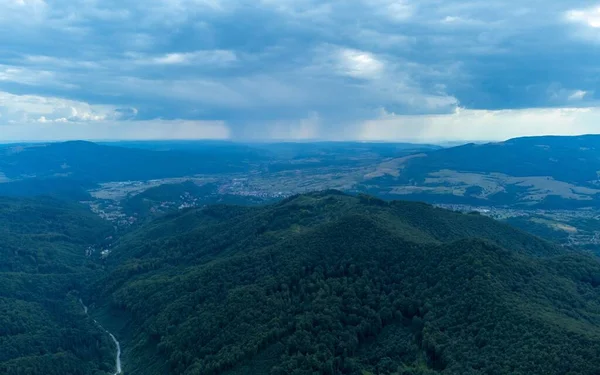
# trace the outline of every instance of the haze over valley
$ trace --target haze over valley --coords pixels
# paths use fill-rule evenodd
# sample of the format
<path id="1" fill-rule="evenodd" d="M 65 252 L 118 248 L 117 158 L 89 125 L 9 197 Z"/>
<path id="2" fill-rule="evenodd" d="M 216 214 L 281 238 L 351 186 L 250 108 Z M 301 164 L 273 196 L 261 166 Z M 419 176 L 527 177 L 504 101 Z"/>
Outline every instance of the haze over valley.
<path id="1" fill-rule="evenodd" d="M 295 194 L 332 189 L 353 193 L 366 193 L 386 199 L 419 200 L 461 211 L 477 211 L 514 224 L 537 234 L 560 238 L 562 243 L 595 248 L 599 243 L 597 227 L 600 160 L 597 135 L 575 137 L 539 137 L 514 139 L 497 143 L 472 144 L 450 147 L 423 144 L 363 143 L 344 142 L 244 144 L 221 142 L 155 142 L 94 144 L 87 142 L 75 142 L 40 144 L 7 144 L 1 149 L 0 168 L 3 177 L 0 193 L 15 196 L 33 196 L 44 194 L 73 198 L 90 206 L 98 215 L 121 226 L 137 225 L 149 217 L 186 208 L 218 203 L 257 205 L 276 201 Z"/>
<path id="2" fill-rule="evenodd" d="M 600 93 L 600 3 L 581 0 L 257 0 L 0 0 L 0 375 L 600 375 Z"/>

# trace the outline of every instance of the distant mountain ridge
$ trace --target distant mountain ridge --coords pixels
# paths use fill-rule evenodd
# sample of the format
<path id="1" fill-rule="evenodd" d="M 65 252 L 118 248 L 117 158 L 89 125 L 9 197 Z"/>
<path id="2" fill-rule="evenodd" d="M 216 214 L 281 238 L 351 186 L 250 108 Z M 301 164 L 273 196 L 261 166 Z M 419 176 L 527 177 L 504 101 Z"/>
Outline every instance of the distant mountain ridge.
<path id="1" fill-rule="evenodd" d="M 142 181 L 199 175 L 222 176 L 292 172 L 300 169 L 307 170 L 324 169 L 345 171 L 349 168 L 361 168 L 387 157 L 409 154 L 423 149 L 434 150 L 436 146 L 403 144 L 374 144 L 355 142 L 330 142 L 299 144 L 294 143 L 276 144 L 243 144 L 228 142 L 178 141 L 94 143 L 82 141 L 30 144 L 0 145 L 0 195 L 15 195 L 30 196 L 48 194 L 79 197 L 84 201 L 85 191 L 99 183 L 127 181 Z"/>
<path id="2" fill-rule="evenodd" d="M 121 181 L 138 181 L 206 175 L 220 177 L 225 185 L 234 178 L 257 179 L 247 184 L 250 191 L 259 195 L 286 195 L 313 190 L 335 188 L 353 192 L 363 192 L 388 199 L 420 200 L 435 203 L 457 203 L 477 205 L 499 205 L 538 208 L 600 208 L 600 135 L 587 135 L 570 137 L 553 136 L 516 138 L 501 142 L 465 145 L 447 148 L 424 145 L 345 142 L 256 144 L 240 144 L 225 142 L 125 142 L 108 145 L 77 141 L 60 143 L 0 146 L 0 195 L 35 195 L 51 193 L 84 198 L 87 190 L 99 183 Z M 308 175 L 314 184 L 300 183 Z"/>
<path id="3" fill-rule="evenodd" d="M 600 206 L 600 135 L 587 135 L 571 137 L 554 136 L 515 138 L 507 141 L 483 144 L 471 144 L 427 152 L 422 157 L 409 159 L 401 165 L 395 176 L 391 174 L 362 182 L 365 190 L 376 195 L 452 203 L 468 203 L 484 205 L 508 204 L 537 205 L 552 207 L 570 206 L 575 207 Z"/>
<path id="4" fill-rule="evenodd" d="M 240 160 L 237 165 L 231 164 L 229 160 L 218 160 L 219 154 L 216 150 L 213 159 L 194 159 L 189 153 L 177 151 L 164 152 L 141 149 L 102 145 L 90 142 L 80 141 L 69 141 L 69 142 L 7 147 L 0 149 L 0 170 L 8 179 L 15 179 L 34 176 L 40 178 L 47 178 L 65 176 L 69 176 L 97 182 L 114 181 L 141 180 L 182 176 L 201 173 L 210 173 L 237 172 L 246 170 Z"/>
<path id="5" fill-rule="evenodd" d="M 549 136 L 516 138 L 501 142 L 482 144 L 469 144 L 430 152 L 427 159 L 413 161 L 406 172 L 410 174 L 414 170 L 415 174 L 419 172 L 418 168 L 423 167 L 427 170 L 454 169 L 462 171 L 506 173 L 515 176 L 550 176 L 558 180 L 569 182 L 588 183 L 596 186 L 599 179 L 600 165 L 600 135 L 588 135 L 571 137 Z"/>

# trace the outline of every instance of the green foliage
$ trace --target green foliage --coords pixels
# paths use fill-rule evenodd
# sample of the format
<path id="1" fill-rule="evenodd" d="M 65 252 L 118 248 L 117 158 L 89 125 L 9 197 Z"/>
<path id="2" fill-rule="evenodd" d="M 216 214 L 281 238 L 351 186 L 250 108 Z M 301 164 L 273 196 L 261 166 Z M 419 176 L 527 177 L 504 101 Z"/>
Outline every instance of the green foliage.
<path id="1" fill-rule="evenodd" d="M 123 238 L 111 257 L 114 270 L 98 284 L 98 303 L 106 301 L 111 310 L 130 317 L 121 333 L 129 337 L 126 369 L 131 374 L 340 374 L 594 374 L 600 371 L 596 358 L 600 353 L 600 264 L 596 258 L 564 252 L 545 241 L 479 215 L 465 215 L 410 202 L 386 202 L 366 196 L 350 197 L 333 191 L 292 197 L 272 206 L 252 208 L 217 206 L 164 217 Z"/>
<path id="2" fill-rule="evenodd" d="M 258 207 L 212 206 L 164 215 L 121 238 L 104 265 L 84 256 L 87 246 L 101 244 L 113 229 L 82 207 L 47 198 L 27 200 L 0 199 L 0 293 L 0 374 L 111 374 L 114 367 L 114 348 L 107 335 L 85 315 L 78 301 L 84 290 L 85 299 L 99 307 L 100 319 L 118 335 L 124 347 L 124 365 L 128 375 L 199 374 L 353 374 L 595 374 L 600 372 L 596 359 L 600 354 L 600 261 L 590 256 L 567 252 L 541 239 L 480 215 L 461 214 L 414 202 L 387 202 L 364 195 L 354 197 L 331 191 L 291 197 L 274 205 Z"/>
<path id="3" fill-rule="evenodd" d="M 402 166 L 397 177 L 388 175 L 374 178 L 366 181 L 355 187 L 367 193 L 398 200 L 398 195 L 389 192 L 395 187 L 402 185 L 433 186 L 427 182 L 432 173 L 448 170 L 481 174 L 492 174 L 499 173 L 516 177 L 529 177 L 533 176 L 546 177 L 580 186 L 595 188 L 600 168 L 599 134 L 569 137 L 551 136 L 515 138 L 502 142 L 482 144 L 470 144 L 426 152 L 426 157 L 408 159 Z M 517 205 L 527 209 L 534 203 L 536 208 L 545 209 L 576 209 L 586 207 L 600 208 L 600 194 L 590 195 L 591 200 L 579 200 L 552 194 L 537 202 L 522 200 L 529 188 L 521 184 L 502 183 L 503 190 L 483 198 L 479 196 L 485 185 L 477 186 L 477 182 L 472 182 L 476 185 L 468 186 L 463 194 L 446 194 L 423 192 L 416 192 L 402 197 L 402 199 L 419 200 L 435 203 L 478 205 L 484 206 L 495 205 Z"/>
<path id="4" fill-rule="evenodd" d="M 37 374 L 105 374 L 111 371 L 112 347 L 105 334 L 88 319 L 79 303 L 77 290 L 82 290 L 98 276 L 97 266 L 85 256 L 86 247 L 98 244 L 113 230 L 107 224 L 82 207 L 48 198 L 30 199 L 14 199 L 0 198 L 0 301 L 0 373 L 20 375 Z"/>
<path id="5" fill-rule="evenodd" d="M 555 243 L 566 244 L 569 238 L 569 233 L 563 230 L 558 229 L 546 224 L 542 220 L 541 222 L 535 221 L 536 217 L 518 216 L 520 217 L 512 217 L 504 220 L 509 224 L 524 230 L 539 237 L 555 242 Z"/>
<path id="6" fill-rule="evenodd" d="M 211 204 L 226 204 L 251 205 L 264 204 L 267 199 L 258 197 L 223 194 L 219 193 L 219 185 L 210 183 L 202 185 L 198 185 L 192 181 L 184 181 L 186 182 L 175 184 L 163 184 L 149 189 L 143 192 L 124 199 L 121 203 L 125 212 L 131 215 L 135 215 L 140 218 L 155 218 L 166 213 L 178 210 L 181 205 L 192 205 L 195 207 L 200 207 Z"/>
<path id="7" fill-rule="evenodd" d="M 600 153 L 597 147 L 600 136 L 596 135 L 586 135 L 574 137 L 527 137 L 511 139 L 505 142 L 484 144 L 469 144 L 462 146 L 449 148 L 429 153 L 427 158 L 419 158 L 411 160 L 404 173 L 414 178 L 421 178 L 430 172 L 446 169 L 486 173 L 495 172 L 503 173 L 513 176 L 551 176 L 558 180 L 586 184 L 597 179 L 597 172 L 600 168 Z"/>

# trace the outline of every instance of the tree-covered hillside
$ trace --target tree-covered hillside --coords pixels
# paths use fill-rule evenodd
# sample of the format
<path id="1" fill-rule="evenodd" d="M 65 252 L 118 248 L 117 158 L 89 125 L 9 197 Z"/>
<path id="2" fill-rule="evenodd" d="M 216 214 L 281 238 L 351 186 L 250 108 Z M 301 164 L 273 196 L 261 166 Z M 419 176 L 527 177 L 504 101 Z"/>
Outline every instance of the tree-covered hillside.
<path id="1" fill-rule="evenodd" d="M 99 244 L 112 233 L 112 228 L 83 207 L 48 198 L 24 199 L 14 199 L 0 198 L 0 373 L 12 375 L 39 375 L 92 374 L 96 375 L 112 373 L 114 361 L 112 344 L 106 333 L 99 329 L 84 313 L 79 301 L 79 292 L 99 276 L 100 269 L 86 255 L 87 247 Z"/>
<path id="2" fill-rule="evenodd" d="M 556 136 L 515 138 L 503 142 L 483 144 L 471 144 L 430 152 L 426 158 L 412 159 L 405 172 L 411 178 L 421 178 L 430 172 L 446 169 L 464 171 L 490 173 L 495 172 L 515 176 L 551 176 L 557 180 L 574 183 L 585 184 L 598 180 L 598 172 L 600 168 L 600 135 L 588 135 L 586 136 L 566 137 Z"/>
<path id="3" fill-rule="evenodd" d="M 392 199 L 420 200 L 432 203 L 463 204 L 478 206 L 503 206 L 548 209 L 577 209 L 587 207 L 599 208 L 600 202 L 599 178 L 600 164 L 600 135 L 587 135 L 568 137 L 558 136 L 528 137 L 511 139 L 504 142 L 481 144 L 471 144 L 424 152 L 407 159 L 397 159 L 383 163 L 377 172 L 357 184 L 357 189 L 381 197 Z"/>
<path id="4" fill-rule="evenodd" d="M 482 216 L 455 213 L 419 203 L 385 202 L 367 196 L 353 197 L 334 192 L 295 196 L 275 205 L 251 208 L 215 206 L 164 216 L 124 238 L 109 259 L 113 271 L 97 284 L 97 304 L 105 304 L 106 317 L 112 315 L 124 327 L 119 333 L 125 338 L 125 369 L 128 374 L 439 374 L 597 374 L 600 368 L 596 360 L 600 354 L 600 264 L 596 258 L 563 251 L 542 240 Z"/>
<path id="5" fill-rule="evenodd" d="M 186 181 L 181 183 L 165 184 L 150 188 L 138 194 L 128 196 L 121 203 L 125 212 L 142 219 L 156 217 L 166 213 L 187 207 L 201 207 L 211 204 L 226 204 L 251 205 L 266 204 L 267 198 L 239 195 L 223 194 L 219 192 L 219 185 L 213 183 L 209 183 L 200 185 L 190 181 Z"/>
<path id="6" fill-rule="evenodd" d="M 245 151 L 234 145 L 223 144 L 219 147 L 202 147 L 194 152 L 187 150 L 168 150 L 162 151 L 131 147 L 112 146 L 80 141 L 69 141 L 60 143 L 4 145 L 0 147 L 0 196 L 33 196 L 50 194 L 76 200 L 86 200 L 87 191 L 102 182 L 158 179 L 206 174 L 219 175 L 224 173 L 247 172 L 249 161 L 262 160 L 257 152 Z"/>
<path id="7" fill-rule="evenodd" d="M 157 178 L 176 177 L 204 173 L 242 172 L 247 170 L 245 163 L 247 158 L 253 154 L 227 154 L 229 148 L 213 149 L 201 155 L 180 151 L 160 151 L 104 145 L 80 141 L 27 145 L 18 145 L 0 148 L 0 172 L 10 179 L 37 177 L 59 177 L 68 176 L 94 182 L 159 179 Z"/>

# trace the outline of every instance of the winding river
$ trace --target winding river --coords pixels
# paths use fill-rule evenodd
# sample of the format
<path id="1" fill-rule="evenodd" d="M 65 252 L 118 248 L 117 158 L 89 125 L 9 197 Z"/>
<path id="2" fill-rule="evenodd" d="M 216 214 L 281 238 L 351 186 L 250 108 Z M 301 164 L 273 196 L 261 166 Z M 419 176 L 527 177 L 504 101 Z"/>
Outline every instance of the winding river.
<path id="1" fill-rule="evenodd" d="M 119 341 L 115 337 L 112 333 L 107 330 L 94 319 L 94 323 L 101 329 L 108 334 L 114 343 L 116 347 L 115 362 L 115 371 L 114 375 L 118 375 L 122 373 L 121 358 L 121 349 Z M 83 308 L 85 314 L 88 315 L 88 307 L 82 302 L 81 298 L 79 301 Z"/>

